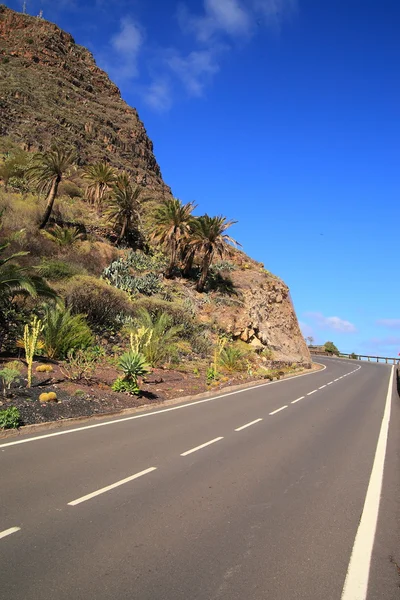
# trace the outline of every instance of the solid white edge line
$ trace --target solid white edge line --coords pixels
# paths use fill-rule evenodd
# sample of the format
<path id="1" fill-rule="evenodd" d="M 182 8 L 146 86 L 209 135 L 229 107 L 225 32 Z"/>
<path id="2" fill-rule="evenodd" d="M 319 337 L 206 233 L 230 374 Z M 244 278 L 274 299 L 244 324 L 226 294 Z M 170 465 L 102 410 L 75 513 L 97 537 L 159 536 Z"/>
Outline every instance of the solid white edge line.
<path id="1" fill-rule="evenodd" d="M 317 392 L 319 390 L 316 389 L 312 391 L 308 393 L 307 392 L 307 396 L 311 395 Z"/>
<path id="2" fill-rule="evenodd" d="M 305 396 L 301 396 L 303 397 L 300 397 L 297 399 L 291 402 L 291 404 L 294 404 L 305 398 Z"/>
<path id="3" fill-rule="evenodd" d="M 0 533 L 0 539 L 1 539 L 10 535 L 21 530 L 21 528 L 19 527 L 12 527 L 8 529 L 1 532 Z"/>
<path id="4" fill-rule="evenodd" d="M 392 366 L 385 406 L 373 464 L 362 514 L 355 539 L 343 589 L 341 600 L 365 600 L 367 596 L 370 566 L 377 524 L 382 486 L 387 442 L 388 436 L 393 388 L 394 365 Z"/>
<path id="5" fill-rule="evenodd" d="M 180 456 L 184 457 L 188 455 L 206 447 L 223 439 L 225 439 L 223 437 L 219 437 L 193 448 L 189 450 L 184 452 L 185 453 L 180 454 Z"/>
<path id="6" fill-rule="evenodd" d="M 300 377 L 314 375 L 321 372 L 327 368 L 325 364 L 322 369 L 309 373 L 303 373 L 283 380 L 279 380 L 238 390 L 217 396 L 196 401 L 151 412 L 113 420 L 67 430 L 20 440 L 13 441 L 8 443 L 0 444 L 0 448 L 2 448 L 31 442 L 68 434 L 75 433 L 87 430 L 106 426 L 142 418 L 149 417 L 168 412 L 179 410 L 231 396 L 267 386 L 272 385 L 281 384 L 295 379 Z"/>
<path id="7" fill-rule="evenodd" d="M 263 420 L 262 418 L 259 418 L 240 427 L 234 430 L 236 432 L 238 432 L 259 422 Z"/>
<path id="8" fill-rule="evenodd" d="M 285 405 L 276 410 L 268 414 L 271 416 L 274 415 L 287 408 L 288 406 L 289 405 Z"/>
<path id="9" fill-rule="evenodd" d="M 126 478 L 117 482 L 100 489 L 96 491 L 79 498 L 68 503 L 71 506 L 75 506 L 79 504 L 95 497 L 131 481 L 136 479 L 153 471 L 156 470 L 156 467 L 152 467 L 147 469 Z"/>

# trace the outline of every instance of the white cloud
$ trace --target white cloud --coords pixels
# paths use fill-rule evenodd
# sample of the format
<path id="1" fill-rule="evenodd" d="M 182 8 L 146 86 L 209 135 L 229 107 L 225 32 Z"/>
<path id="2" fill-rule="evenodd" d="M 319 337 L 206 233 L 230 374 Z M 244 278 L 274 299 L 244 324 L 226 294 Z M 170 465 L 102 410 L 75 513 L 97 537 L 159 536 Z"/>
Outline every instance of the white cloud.
<path id="1" fill-rule="evenodd" d="M 298 9 L 298 4 L 297 0 L 252 0 L 253 7 L 257 14 L 257 16 L 262 18 L 265 24 L 275 27 L 280 28 L 281 23 L 295 14 Z"/>
<path id="2" fill-rule="evenodd" d="M 392 336 L 381 338 L 371 338 L 362 342 L 361 341 L 361 346 L 371 348 L 376 348 L 391 347 L 398 349 L 400 352 L 400 337 Z"/>
<path id="3" fill-rule="evenodd" d="M 201 95 L 205 85 L 212 76 L 219 71 L 219 67 L 215 59 L 215 54 L 210 50 L 200 50 L 190 52 L 185 58 L 175 53 L 166 60 L 169 67 L 182 82 L 190 95 L 197 96 Z"/>
<path id="4" fill-rule="evenodd" d="M 138 57 L 144 41 L 144 32 L 140 25 L 129 17 L 121 19 L 119 32 L 111 38 L 111 46 L 115 55 L 113 62 L 116 65 L 112 68 L 119 78 L 130 78 L 138 76 Z"/>
<path id="5" fill-rule="evenodd" d="M 198 40 L 202 42 L 207 42 L 216 33 L 221 32 L 232 36 L 249 34 L 252 26 L 252 16 L 250 12 L 244 8 L 239 0 L 204 0 L 204 14 L 199 16 L 190 13 L 185 5 L 180 5 L 178 12 L 178 17 L 182 30 L 187 33 L 194 32 Z"/>
<path id="6" fill-rule="evenodd" d="M 355 325 L 350 322 L 339 317 L 335 316 L 326 317 L 322 313 L 316 312 L 309 312 L 305 315 L 313 320 L 318 328 L 322 329 L 326 329 L 348 333 L 353 333 L 357 331 Z"/>
<path id="7" fill-rule="evenodd" d="M 395 319 L 378 319 L 376 322 L 377 325 L 389 328 L 400 328 L 400 319 L 399 319 L 393 318 Z"/>
<path id="8" fill-rule="evenodd" d="M 172 95 L 171 86 L 169 82 L 164 78 L 153 81 L 146 90 L 143 95 L 145 102 L 152 108 L 156 110 L 161 112 L 166 111 L 171 107 L 172 101 Z"/>

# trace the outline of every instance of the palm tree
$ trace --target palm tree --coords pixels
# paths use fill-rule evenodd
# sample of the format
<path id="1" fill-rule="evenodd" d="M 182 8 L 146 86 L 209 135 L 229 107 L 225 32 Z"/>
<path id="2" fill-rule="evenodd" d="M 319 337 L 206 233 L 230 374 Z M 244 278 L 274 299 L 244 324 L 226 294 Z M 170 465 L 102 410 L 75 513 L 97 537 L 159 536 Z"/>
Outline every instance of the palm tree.
<path id="1" fill-rule="evenodd" d="M 44 279 L 38 276 L 30 275 L 27 268 L 14 263 L 17 258 L 29 254 L 29 252 L 22 251 L 10 255 L 9 257 L 3 258 L 2 255 L 6 249 L 10 245 L 10 241 L 0 246 L 0 298 L 9 298 L 17 294 L 28 295 L 35 298 L 40 295 L 55 298 L 56 294 L 47 284 Z"/>
<path id="2" fill-rule="evenodd" d="M 27 171 L 28 177 L 36 184 L 37 188 L 40 192 L 46 192 L 46 208 L 41 222 L 38 228 L 43 229 L 46 225 L 50 217 L 56 196 L 57 196 L 58 188 L 64 174 L 75 161 L 75 153 L 71 150 L 67 150 L 55 148 L 47 152 L 38 153 L 33 159 L 32 165 Z"/>
<path id="3" fill-rule="evenodd" d="M 230 252 L 232 244 L 237 245 L 241 245 L 224 232 L 237 221 L 227 221 L 225 217 L 221 216 L 211 217 L 206 214 L 194 220 L 192 225 L 193 229 L 191 244 L 195 249 L 203 253 L 201 269 L 201 275 L 196 287 L 197 291 L 203 292 L 210 266 L 215 255 L 222 257 Z"/>
<path id="4" fill-rule="evenodd" d="M 115 181 L 112 187 L 112 194 L 109 203 L 108 218 L 114 223 L 114 227 L 120 231 L 117 240 L 117 244 L 126 237 L 131 230 L 133 225 L 137 227 L 140 222 L 140 198 L 143 188 L 137 185 L 132 184 L 130 177 L 127 173 L 122 173 L 116 177 Z"/>
<path id="5" fill-rule="evenodd" d="M 106 163 L 98 162 L 85 168 L 83 177 L 88 180 L 88 183 L 86 193 L 88 200 L 96 205 L 99 210 L 107 193 L 111 188 L 116 179 L 116 175 L 114 169 Z"/>
<path id="6" fill-rule="evenodd" d="M 156 223 L 152 235 L 152 239 L 159 242 L 168 248 L 170 256 L 169 264 L 166 271 L 165 276 L 168 278 L 172 277 L 177 262 L 178 252 L 183 247 L 183 242 L 189 238 L 190 232 L 190 225 L 192 218 L 192 212 L 196 207 L 192 201 L 183 205 L 179 199 L 171 198 L 164 201 L 155 213 Z"/>

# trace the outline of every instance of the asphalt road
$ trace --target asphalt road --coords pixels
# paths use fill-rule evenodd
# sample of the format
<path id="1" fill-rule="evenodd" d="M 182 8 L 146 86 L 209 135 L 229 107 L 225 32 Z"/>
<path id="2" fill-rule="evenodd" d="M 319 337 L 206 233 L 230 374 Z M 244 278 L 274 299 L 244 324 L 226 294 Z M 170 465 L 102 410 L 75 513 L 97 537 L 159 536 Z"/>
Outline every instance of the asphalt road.
<path id="1" fill-rule="evenodd" d="M 192 402 L 129 417 L 90 422 L 77 428 L 46 431 L 40 434 L 0 440 L 0 597 L 9 600 L 298 600 L 395 600 L 400 598 L 400 503 L 399 484 L 400 462 L 400 412 L 398 396 L 390 388 L 391 366 L 322 358 L 326 370 L 201 402 Z M 382 495 L 375 533 L 377 511 L 382 484 Z M 391 407 L 388 437 L 385 431 Z"/>

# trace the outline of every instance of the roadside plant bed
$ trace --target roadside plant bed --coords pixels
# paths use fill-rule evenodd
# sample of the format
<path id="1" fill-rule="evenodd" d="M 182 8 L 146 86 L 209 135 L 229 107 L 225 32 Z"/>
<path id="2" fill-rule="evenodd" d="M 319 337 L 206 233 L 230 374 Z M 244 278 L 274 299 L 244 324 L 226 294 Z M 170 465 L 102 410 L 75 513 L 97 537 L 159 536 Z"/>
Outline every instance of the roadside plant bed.
<path id="1" fill-rule="evenodd" d="M 0 397 L 0 411 L 12 406 L 17 408 L 20 414 L 20 425 L 28 425 L 117 412 L 125 409 L 139 407 L 145 405 L 160 404 L 171 399 L 193 395 L 208 391 L 217 391 L 223 388 L 247 382 L 261 380 L 260 375 L 235 374 L 223 375 L 216 381 L 206 384 L 207 364 L 196 367 L 188 362 L 180 370 L 155 369 L 140 380 L 140 393 L 136 395 L 112 391 L 111 384 L 120 373 L 116 368 L 107 364 L 98 367 L 91 381 L 71 381 L 66 378 L 61 365 L 52 362 L 52 372 L 37 372 L 34 368 L 33 387 L 29 388 L 24 387 L 25 372 L 22 372 L 18 387 L 12 387 L 7 398 Z M 41 394 L 56 393 L 57 401 L 41 401 Z M 35 367 L 40 363 L 34 363 Z"/>

